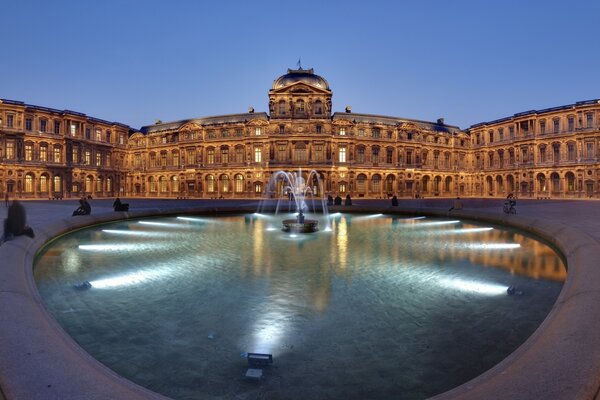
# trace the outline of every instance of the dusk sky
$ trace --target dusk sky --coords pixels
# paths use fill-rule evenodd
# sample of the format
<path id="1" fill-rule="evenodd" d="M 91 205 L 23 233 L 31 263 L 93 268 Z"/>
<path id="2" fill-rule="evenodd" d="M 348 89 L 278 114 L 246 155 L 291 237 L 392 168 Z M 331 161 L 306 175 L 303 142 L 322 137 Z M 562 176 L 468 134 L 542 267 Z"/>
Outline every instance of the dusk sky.
<path id="1" fill-rule="evenodd" d="M 68 109 L 139 128 L 160 119 L 164 121 L 246 112 L 250 105 L 257 111 L 268 111 L 267 93 L 275 79 L 300 62 L 328 80 L 333 93 L 333 111 L 342 111 L 351 104 L 353 111 L 433 121 L 442 116 L 448 124 L 467 128 L 472 124 L 504 117 L 520 112 L 600 98 L 600 53 L 598 44 L 600 13 L 600 1 L 350 1 L 149 1 L 145 0 L 61 1 L 4 1 L 2 27 L 4 37 L 0 59 L 0 98 L 60 109 Z"/>

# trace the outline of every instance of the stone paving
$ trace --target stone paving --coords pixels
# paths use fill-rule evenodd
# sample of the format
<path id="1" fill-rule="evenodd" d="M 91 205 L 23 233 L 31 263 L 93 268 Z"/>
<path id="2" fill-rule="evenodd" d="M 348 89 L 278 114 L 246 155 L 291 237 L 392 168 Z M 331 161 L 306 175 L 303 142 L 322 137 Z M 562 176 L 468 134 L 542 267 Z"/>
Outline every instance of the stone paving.
<path id="1" fill-rule="evenodd" d="M 568 262 L 568 276 L 561 294 L 549 316 L 529 340 L 496 367 L 470 382 L 435 398 L 440 400 L 505 398 L 518 399 L 550 398 L 555 399 L 599 399 L 600 377 L 600 280 L 600 202 L 592 200 L 518 200 L 516 215 L 505 215 L 502 211 L 503 199 L 463 199 L 464 210 L 448 212 L 453 199 L 400 199 L 399 207 L 392 207 L 390 200 L 374 200 L 354 199 L 352 207 L 340 206 L 338 210 L 406 212 L 435 215 L 447 215 L 508 224 L 536 233 L 557 246 Z M 85 217 L 71 217 L 71 213 L 78 205 L 77 200 L 42 200 L 24 201 L 29 223 L 37 234 L 35 240 L 21 237 L 0 246 L 0 386 L 0 399 L 58 399 L 75 398 L 98 399 L 120 398 L 137 399 L 157 399 L 164 398 L 122 379 L 92 359 L 67 337 L 45 311 L 35 289 L 31 269 L 34 253 L 51 237 L 74 228 L 107 219 L 122 218 L 123 214 L 112 211 L 112 199 L 95 199 L 91 201 L 93 215 Z M 121 199 L 130 204 L 130 217 L 169 212 L 173 210 L 254 210 L 257 206 L 257 200 L 198 200 L 138 199 Z M 5 218 L 7 208 L 0 202 L 0 217 Z"/>

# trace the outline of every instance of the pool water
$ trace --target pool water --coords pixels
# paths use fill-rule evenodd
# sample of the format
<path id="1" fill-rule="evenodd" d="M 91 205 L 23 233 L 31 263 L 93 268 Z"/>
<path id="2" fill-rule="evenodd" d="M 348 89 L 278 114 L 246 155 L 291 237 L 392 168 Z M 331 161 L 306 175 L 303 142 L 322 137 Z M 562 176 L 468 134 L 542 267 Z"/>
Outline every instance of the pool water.
<path id="1" fill-rule="evenodd" d="M 224 217 L 189 216 L 123 221 L 85 229 L 63 236 L 40 251 L 34 267 L 35 280 L 47 308 L 68 333 L 92 356 L 127 379 L 174 399 L 423 399 L 453 388 L 490 369 L 523 343 L 544 319 L 558 296 L 567 272 L 559 256 L 545 244 L 512 230 L 460 220 L 337 214 L 321 219 L 319 233 L 294 235 L 280 230 L 282 217 L 256 214 Z M 245 379 L 247 352 L 273 353 L 274 362 L 260 382 Z M 84 280 L 92 283 L 89 289 L 75 288 Z M 515 295 L 507 295 L 509 285 L 516 287 Z"/>

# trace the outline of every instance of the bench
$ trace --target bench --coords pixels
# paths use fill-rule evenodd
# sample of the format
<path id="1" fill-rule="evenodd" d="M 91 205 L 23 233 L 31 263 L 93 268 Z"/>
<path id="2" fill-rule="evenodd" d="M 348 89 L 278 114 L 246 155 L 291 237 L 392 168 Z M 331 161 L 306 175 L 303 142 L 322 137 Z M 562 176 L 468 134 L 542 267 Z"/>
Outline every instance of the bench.
<path id="1" fill-rule="evenodd" d="M 247 360 L 249 365 L 252 366 L 266 366 L 273 363 L 273 359 L 272 354 L 254 353 L 248 353 L 247 356 Z"/>

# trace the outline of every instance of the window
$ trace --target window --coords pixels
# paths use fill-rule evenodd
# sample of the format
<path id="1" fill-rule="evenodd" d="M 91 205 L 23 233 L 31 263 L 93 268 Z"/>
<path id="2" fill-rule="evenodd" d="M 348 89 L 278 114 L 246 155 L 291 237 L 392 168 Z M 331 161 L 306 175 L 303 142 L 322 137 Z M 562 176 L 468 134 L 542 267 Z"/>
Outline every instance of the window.
<path id="1" fill-rule="evenodd" d="M 90 150 L 86 150 L 84 153 L 84 165 L 91 165 L 91 152 Z"/>
<path id="2" fill-rule="evenodd" d="M 559 133 L 560 129 L 560 121 L 558 118 L 553 120 L 553 132 L 555 133 Z"/>
<path id="3" fill-rule="evenodd" d="M 388 148 L 386 151 L 386 163 L 391 164 L 393 161 L 393 150 L 392 148 Z"/>
<path id="4" fill-rule="evenodd" d="M 77 146 L 73 146 L 72 153 L 71 161 L 74 163 L 78 163 L 79 161 L 79 147 Z"/>
<path id="5" fill-rule="evenodd" d="M 186 154 L 187 164 L 190 165 L 195 164 L 196 162 L 195 150 L 193 148 L 191 149 L 187 149 L 187 156 Z"/>
<path id="6" fill-rule="evenodd" d="M 499 141 L 503 141 L 504 139 L 504 132 L 503 128 L 499 128 L 498 131 L 498 137 Z"/>
<path id="7" fill-rule="evenodd" d="M 312 151 L 313 161 L 315 161 L 320 162 L 325 160 L 324 148 L 324 144 L 315 144 L 313 147 L 313 153 Z"/>
<path id="8" fill-rule="evenodd" d="M 346 161 L 346 147 L 342 146 L 338 149 L 338 157 L 339 155 L 338 161 L 341 163 L 345 163 Z"/>
<path id="9" fill-rule="evenodd" d="M 95 135 L 95 140 L 98 141 L 102 141 L 102 134 L 101 130 L 97 129 L 99 130 L 96 130 Z"/>
<path id="10" fill-rule="evenodd" d="M 255 147 L 254 150 L 254 162 L 262 162 L 262 148 L 258 147 Z"/>
<path id="11" fill-rule="evenodd" d="M 106 132 L 106 142 L 110 143 L 111 141 L 111 132 L 112 131 L 108 130 Z"/>
<path id="12" fill-rule="evenodd" d="M 206 185 L 207 192 L 212 193 L 216 192 L 215 181 L 215 179 L 213 175 L 209 175 L 206 179 L 207 180 Z"/>
<path id="13" fill-rule="evenodd" d="M 365 132 L 364 129 L 360 128 L 362 129 L 358 129 L 358 135 L 359 137 L 363 137 L 365 136 Z"/>
<path id="14" fill-rule="evenodd" d="M 29 117 L 25 119 L 25 130 L 30 131 L 32 130 L 32 118 Z"/>
<path id="15" fill-rule="evenodd" d="M 569 116 L 568 119 L 568 130 L 570 131 L 574 131 L 575 128 L 574 123 L 574 118 L 573 116 Z"/>
<path id="16" fill-rule="evenodd" d="M 227 130 L 222 130 L 221 133 L 221 137 L 224 138 L 230 137 L 229 136 L 229 131 Z"/>
<path id="17" fill-rule="evenodd" d="M 173 166 L 178 167 L 179 165 L 179 153 L 178 151 L 174 151 L 172 154 L 172 162 Z"/>
<path id="18" fill-rule="evenodd" d="M 222 175 L 221 178 L 221 192 L 225 193 L 229 192 L 229 177 L 226 175 Z"/>
<path id="19" fill-rule="evenodd" d="M 91 140 L 91 128 L 85 128 L 85 139 L 87 140 Z"/>
<path id="20" fill-rule="evenodd" d="M 12 139 L 8 139 L 10 140 L 6 140 L 5 159 L 11 159 L 11 160 L 15 158 L 15 141 Z"/>
<path id="21" fill-rule="evenodd" d="M 279 103 L 279 114 L 281 115 L 285 115 L 286 113 L 286 104 L 284 100 L 280 100 Z"/>
<path id="22" fill-rule="evenodd" d="M 285 133 L 285 126 L 283 125 L 279 125 L 279 133 L 281 134 Z"/>
<path id="23" fill-rule="evenodd" d="M 296 102 L 296 112 L 300 114 L 304 114 L 305 110 L 305 104 L 304 100 L 300 99 L 299 98 Z"/>
<path id="24" fill-rule="evenodd" d="M 31 174 L 27 174 L 25 177 L 25 192 L 28 193 L 33 193 L 33 186 L 34 188 L 33 181 L 33 175 Z"/>
<path id="25" fill-rule="evenodd" d="M 540 123 L 540 132 L 541 134 L 545 134 L 546 132 L 546 124 L 545 120 L 541 120 Z"/>
<path id="26" fill-rule="evenodd" d="M 207 137 L 210 139 L 211 139 L 215 138 L 215 134 L 213 130 L 209 130 L 207 133 Z"/>
<path id="27" fill-rule="evenodd" d="M 304 143 L 301 143 L 297 144 L 294 150 L 294 161 L 302 162 L 306 162 L 307 158 L 306 153 L 306 146 Z"/>
<path id="28" fill-rule="evenodd" d="M 107 192 L 112 192 L 112 178 L 110 177 L 108 177 L 106 181 L 106 188 Z"/>
<path id="29" fill-rule="evenodd" d="M 96 164 L 94 165 L 98 166 L 101 166 L 101 162 L 102 154 L 99 152 L 97 152 L 96 155 Z"/>
<path id="30" fill-rule="evenodd" d="M 586 128 L 592 128 L 593 126 L 593 114 L 591 113 L 587 113 L 586 116 Z"/>
<path id="31" fill-rule="evenodd" d="M 344 127 L 340 127 L 339 130 L 339 135 L 343 136 L 346 135 L 346 128 Z"/>
<path id="32" fill-rule="evenodd" d="M 567 147 L 568 157 L 568 161 L 575 161 L 575 144 L 573 143 L 568 143 Z"/>
<path id="33" fill-rule="evenodd" d="M 59 121 L 54 121 L 54 134 L 60 134 L 60 125 L 61 125 Z"/>
<path id="34" fill-rule="evenodd" d="M 241 146 L 239 146 L 235 148 L 235 162 L 238 163 L 243 163 L 244 161 L 244 148 Z"/>
<path id="35" fill-rule="evenodd" d="M 493 130 L 490 130 L 489 133 L 489 143 L 495 142 L 494 141 L 494 134 Z"/>
<path id="36" fill-rule="evenodd" d="M 450 163 L 451 165 L 450 158 L 450 153 L 445 153 L 444 156 L 444 167 L 446 168 L 450 168 Z"/>
<path id="37" fill-rule="evenodd" d="M 235 183 L 234 185 L 235 185 L 234 189 L 236 193 L 242 193 L 244 190 L 244 180 L 243 175 L 239 174 L 237 174 L 234 179 Z"/>
<path id="38" fill-rule="evenodd" d="M 166 136 L 162 136 L 160 139 L 162 144 L 166 144 L 167 142 L 167 138 Z"/>
<path id="39" fill-rule="evenodd" d="M 541 163 L 545 163 L 546 161 L 546 147 L 544 146 L 540 146 L 539 151 L 539 162 Z"/>
<path id="40" fill-rule="evenodd" d="M 372 161 L 374 164 L 379 163 L 379 156 L 380 148 L 378 147 L 373 147 L 372 150 Z"/>
<path id="41" fill-rule="evenodd" d="M 160 191 L 162 193 L 166 193 L 168 190 L 167 178 L 163 176 L 162 175 L 159 179 Z"/>
<path id="42" fill-rule="evenodd" d="M 554 163 L 558 163 L 560 160 L 560 144 L 556 143 L 557 144 L 553 144 L 553 159 Z"/>
<path id="43" fill-rule="evenodd" d="M 235 132 L 235 136 L 238 137 L 242 137 L 243 135 L 243 130 L 241 129 L 236 129 Z"/>
<path id="44" fill-rule="evenodd" d="M 77 127 L 75 123 L 71 123 L 70 126 L 70 132 L 71 136 L 76 136 L 77 131 Z"/>
<path id="45" fill-rule="evenodd" d="M 229 149 L 228 147 L 225 147 L 221 148 L 221 163 L 224 164 L 228 164 L 229 162 Z"/>
<path id="46" fill-rule="evenodd" d="M 365 148 L 363 147 L 359 147 L 357 150 L 356 158 L 356 162 L 359 163 L 364 163 L 365 161 Z"/>
<path id="47" fill-rule="evenodd" d="M 54 191 L 57 192 L 61 192 L 62 190 L 62 181 L 61 177 L 57 175 L 57 176 L 54 177 Z"/>
<path id="48" fill-rule="evenodd" d="M 317 125 L 315 128 L 317 131 L 317 133 L 321 133 L 323 131 L 323 127 L 321 125 Z"/>
<path id="49" fill-rule="evenodd" d="M 413 163 L 412 155 L 413 155 L 412 151 L 406 151 L 406 155 L 405 153 L 406 159 L 406 164 L 408 165 L 412 165 Z"/>
<path id="50" fill-rule="evenodd" d="M 48 159 L 47 149 L 47 145 L 43 144 L 41 144 L 40 147 L 40 152 L 39 157 L 40 161 L 47 161 Z"/>
<path id="51" fill-rule="evenodd" d="M 156 186 L 156 182 L 154 178 L 155 177 L 149 177 L 150 192 L 156 192 L 157 190 Z"/>
<path id="52" fill-rule="evenodd" d="M 215 162 L 215 152 L 213 148 L 209 148 L 211 149 L 207 149 L 207 164 L 214 164 Z"/>
<path id="53" fill-rule="evenodd" d="M 509 137 L 511 140 L 514 139 L 515 133 L 514 126 L 510 126 L 512 127 L 509 127 Z"/>
<path id="54" fill-rule="evenodd" d="M 591 160 L 595 158 L 594 149 L 594 143 L 592 142 L 587 142 L 586 145 L 586 156 L 588 160 Z"/>
<path id="55" fill-rule="evenodd" d="M 171 181 L 171 186 L 172 192 L 179 192 L 178 176 L 172 176 Z"/>
<path id="56" fill-rule="evenodd" d="M 322 108 L 322 104 L 321 100 L 316 100 L 315 105 L 315 114 L 319 115 L 322 114 L 323 110 Z"/>
<path id="57" fill-rule="evenodd" d="M 59 146 L 55 146 L 54 149 L 54 154 L 53 161 L 56 163 L 60 163 L 62 160 L 62 154 L 61 147 Z"/>
<path id="58" fill-rule="evenodd" d="M 8 128 L 13 128 L 14 126 L 14 115 L 9 114 L 8 116 L 7 114 L 7 121 L 6 123 Z"/>
<path id="59" fill-rule="evenodd" d="M 42 132 L 46 132 L 47 126 L 47 120 L 43 119 L 41 119 L 40 122 L 40 131 Z"/>
<path id="60" fill-rule="evenodd" d="M 381 134 L 380 129 L 378 128 L 373 128 L 372 133 L 372 137 L 375 138 L 380 138 Z"/>
<path id="61" fill-rule="evenodd" d="M 373 176 L 372 181 L 372 190 L 377 193 L 378 191 L 379 193 L 381 184 L 380 186 L 381 179 L 380 175 L 377 175 L 377 174 Z"/>
<path id="62" fill-rule="evenodd" d="M 141 168 L 142 165 L 141 154 L 135 154 L 134 159 L 134 168 Z"/>
<path id="63" fill-rule="evenodd" d="M 102 192 L 102 180 L 103 179 L 99 178 L 97 179 L 96 180 L 96 188 L 95 190 L 98 194 L 98 192 Z"/>
<path id="64" fill-rule="evenodd" d="M 256 127 L 255 130 L 255 136 L 259 136 L 262 134 L 262 130 L 261 127 Z"/>
<path id="65" fill-rule="evenodd" d="M 33 160 L 33 144 L 29 143 L 26 143 L 25 146 L 25 159 L 26 161 L 30 161 Z"/>
<path id="66" fill-rule="evenodd" d="M 119 144 L 124 145 L 125 143 L 124 144 L 125 140 L 125 136 L 124 134 L 120 134 L 119 137 Z"/>
<path id="67" fill-rule="evenodd" d="M 104 162 L 106 167 L 110 167 L 111 165 L 111 157 L 110 153 L 107 153 L 104 159 Z"/>
<path id="68" fill-rule="evenodd" d="M 40 192 L 45 193 L 49 192 L 48 191 L 48 177 L 45 175 L 41 175 L 40 178 Z"/>
<path id="69" fill-rule="evenodd" d="M 287 145 L 285 144 L 278 144 L 277 146 L 276 159 L 278 161 L 283 162 L 287 160 Z"/>

